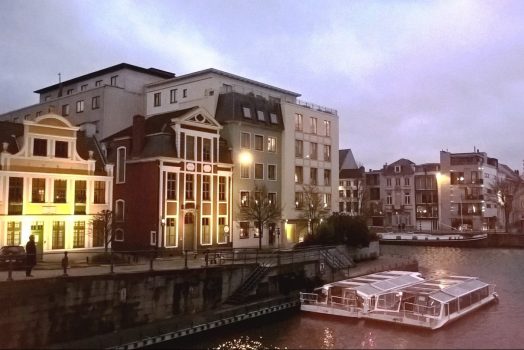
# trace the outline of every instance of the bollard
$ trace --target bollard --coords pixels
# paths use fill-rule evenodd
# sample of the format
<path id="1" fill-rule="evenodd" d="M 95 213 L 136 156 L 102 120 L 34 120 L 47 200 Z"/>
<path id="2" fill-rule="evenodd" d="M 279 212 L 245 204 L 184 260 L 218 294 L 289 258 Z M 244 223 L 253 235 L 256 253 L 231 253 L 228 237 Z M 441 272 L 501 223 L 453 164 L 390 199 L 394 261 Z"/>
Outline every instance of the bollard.
<path id="1" fill-rule="evenodd" d="M 66 250 L 64 253 L 64 257 L 62 258 L 61 265 L 63 269 L 63 277 L 67 277 L 68 276 L 67 272 L 68 264 L 68 253 Z"/>
<path id="2" fill-rule="evenodd" d="M 7 281 L 13 281 L 12 274 L 12 259 L 10 259 L 9 262 L 8 274 Z"/>

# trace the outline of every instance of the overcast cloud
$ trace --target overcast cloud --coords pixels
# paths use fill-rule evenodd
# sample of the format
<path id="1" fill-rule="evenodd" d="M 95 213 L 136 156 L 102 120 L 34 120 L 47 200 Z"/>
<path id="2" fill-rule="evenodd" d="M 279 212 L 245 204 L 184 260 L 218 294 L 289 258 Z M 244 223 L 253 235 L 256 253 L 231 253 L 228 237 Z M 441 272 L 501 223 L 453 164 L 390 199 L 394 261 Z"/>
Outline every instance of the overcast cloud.
<path id="1" fill-rule="evenodd" d="M 358 162 L 373 170 L 404 157 L 418 163 L 439 162 L 439 151 L 470 152 L 475 147 L 515 169 L 522 170 L 524 157 L 524 1 L 458 1 L 358 1 L 224 0 L 142 1 L 0 0 L 0 113 L 36 103 L 38 96 L 31 91 L 57 83 L 59 71 L 64 80 L 123 62 L 146 67 L 160 68 L 180 75 L 212 67 L 301 93 L 304 100 L 337 109 L 340 120 L 340 148 L 351 148 Z"/>

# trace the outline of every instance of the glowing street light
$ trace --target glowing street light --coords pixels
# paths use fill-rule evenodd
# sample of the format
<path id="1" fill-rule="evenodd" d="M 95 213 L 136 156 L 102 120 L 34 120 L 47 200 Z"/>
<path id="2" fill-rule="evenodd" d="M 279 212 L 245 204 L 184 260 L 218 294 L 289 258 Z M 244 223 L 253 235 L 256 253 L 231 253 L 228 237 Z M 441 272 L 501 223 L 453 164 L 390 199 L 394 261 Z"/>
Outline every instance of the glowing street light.
<path id="1" fill-rule="evenodd" d="M 253 161 L 253 157 L 250 151 L 244 151 L 239 154 L 239 160 L 240 164 L 244 165 L 248 165 L 252 163 Z"/>

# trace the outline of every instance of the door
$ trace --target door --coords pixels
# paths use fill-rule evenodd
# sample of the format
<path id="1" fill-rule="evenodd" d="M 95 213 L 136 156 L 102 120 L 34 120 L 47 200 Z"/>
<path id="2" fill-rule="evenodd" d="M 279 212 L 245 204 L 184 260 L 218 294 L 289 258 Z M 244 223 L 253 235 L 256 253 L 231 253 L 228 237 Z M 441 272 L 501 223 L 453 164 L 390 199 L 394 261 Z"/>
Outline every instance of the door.
<path id="1" fill-rule="evenodd" d="M 195 232 L 194 221 L 194 214 L 192 213 L 186 213 L 184 217 L 184 234 L 183 249 L 186 250 L 195 250 L 194 242 L 195 242 L 194 238 Z"/>
<path id="2" fill-rule="evenodd" d="M 37 221 L 32 223 L 31 228 L 31 234 L 35 236 L 36 252 L 37 257 L 37 261 L 42 261 L 43 259 L 43 243 L 44 245 L 43 226 L 44 228 L 43 222 L 39 221 Z"/>

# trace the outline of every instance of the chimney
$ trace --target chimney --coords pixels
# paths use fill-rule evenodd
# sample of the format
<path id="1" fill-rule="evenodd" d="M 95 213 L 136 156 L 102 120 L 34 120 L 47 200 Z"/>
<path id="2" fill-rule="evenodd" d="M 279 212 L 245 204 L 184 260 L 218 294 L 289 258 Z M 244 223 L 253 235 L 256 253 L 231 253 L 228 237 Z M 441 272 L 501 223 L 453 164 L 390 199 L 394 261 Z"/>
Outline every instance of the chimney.
<path id="1" fill-rule="evenodd" d="M 145 133 L 145 117 L 140 115 L 136 115 L 133 117 L 132 134 L 132 151 L 131 153 L 132 157 L 136 157 L 140 155 L 144 145 Z"/>

